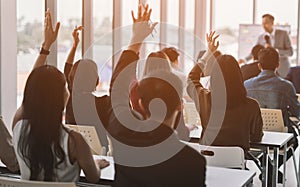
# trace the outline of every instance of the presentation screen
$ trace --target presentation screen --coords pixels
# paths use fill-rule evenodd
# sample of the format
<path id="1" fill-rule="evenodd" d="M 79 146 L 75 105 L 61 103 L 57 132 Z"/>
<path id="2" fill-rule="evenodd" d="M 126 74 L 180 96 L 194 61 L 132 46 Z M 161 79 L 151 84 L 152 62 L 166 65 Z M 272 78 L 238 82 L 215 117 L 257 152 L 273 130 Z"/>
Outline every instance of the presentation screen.
<path id="1" fill-rule="evenodd" d="M 239 45 L 238 53 L 238 57 L 239 59 L 244 58 L 250 54 L 253 46 L 256 45 L 257 41 L 259 35 L 264 32 L 264 31 L 261 25 L 259 24 L 240 24 L 239 27 L 239 34 L 238 47 Z M 277 29 L 286 30 L 289 34 L 291 33 L 291 29 L 290 25 L 276 25 L 275 28 Z"/>

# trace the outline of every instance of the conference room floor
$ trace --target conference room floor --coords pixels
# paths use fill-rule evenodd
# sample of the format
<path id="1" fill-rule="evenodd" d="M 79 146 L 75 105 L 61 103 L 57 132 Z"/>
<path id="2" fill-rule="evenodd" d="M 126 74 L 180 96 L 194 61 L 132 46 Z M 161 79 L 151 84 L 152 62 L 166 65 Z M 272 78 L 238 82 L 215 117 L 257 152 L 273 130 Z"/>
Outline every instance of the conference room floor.
<path id="1" fill-rule="evenodd" d="M 292 158 L 291 158 L 287 161 L 286 174 L 286 187 L 293 187 L 297 186 L 297 182 L 294 169 L 293 162 Z M 260 187 L 261 185 L 261 181 L 259 180 L 259 176 L 260 172 L 258 168 L 256 167 L 255 163 L 251 161 L 247 161 L 247 168 L 248 168 L 252 171 L 256 171 L 256 175 L 255 175 L 253 183 L 253 187 Z M 297 167 L 298 167 L 299 157 L 299 147 L 298 147 L 295 152 L 295 155 L 297 163 Z M 283 166 L 278 169 L 281 171 L 283 171 Z M 284 185 L 282 185 L 282 184 L 278 184 L 279 187 Z"/>

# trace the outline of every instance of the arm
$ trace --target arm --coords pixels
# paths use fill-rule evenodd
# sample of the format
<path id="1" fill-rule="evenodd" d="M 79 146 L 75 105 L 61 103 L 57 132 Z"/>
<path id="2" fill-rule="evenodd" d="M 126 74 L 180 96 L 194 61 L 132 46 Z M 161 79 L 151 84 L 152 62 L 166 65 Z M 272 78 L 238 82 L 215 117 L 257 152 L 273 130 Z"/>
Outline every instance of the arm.
<path id="1" fill-rule="evenodd" d="M 250 141 L 253 142 L 260 142 L 263 136 L 263 123 L 261 115 L 261 112 L 258 104 L 256 101 L 256 106 L 255 110 L 253 110 L 255 113 L 253 119 L 251 123 L 250 132 Z"/>
<path id="2" fill-rule="evenodd" d="M 94 160 L 89 146 L 86 142 L 81 134 L 77 132 L 71 130 L 69 138 L 69 143 L 68 141 L 69 146 L 71 161 L 75 162 L 76 160 L 83 171 L 88 182 L 95 183 L 99 182 L 100 176 L 100 168 L 108 167 L 109 163 L 109 162 L 102 160 Z"/>
<path id="3" fill-rule="evenodd" d="M 51 13 L 50 12 L 49 8 L 46 12 L 44 24 L 44 41 L 42 45 L 42 49 L 49 51 L 51 46 L 56 40 L 58 33 L 60 25 L 59 21 L 56 25 L 55 30 L 53 30 Z M 39 54 L 39 55 L 34 65 L 33 69 L 45 65 L 47 56 L 47 54 Z"/>
<path id="4" fill-rule="evenodd" d="M 296 93 L 296 91 L 293 85 L 292 84 L 291 82 L 289 87 L 290 88 L 286 90 L 288 95 L 286 95 L 286 102 L 288 107 L 289 105 L 289 111 L 291 115 L 296 117 L 299 118 L 300 116 L 300 103 L 298 101 L 298 97 Z"/>
<path id="5" fill-rule="evenodd" d="M 21 118 L 22 120 L 24 116 L 23 113 L 23 105 L 21 105 L 17 110 L 15 114 L 13 119 L 12 130 L 13 130 L 17 122 L 21 120 Z"/>
<path id="6" fill-rule="evenodd" d="M 284 35 L 284 47 L 282 48 L 278 48 L 279 54 L 281 56 L 292 56 L 293 54 L 293 49 L 291 43 L 291 41 L 289 37 L 287 32 L 283 31 Z"/>

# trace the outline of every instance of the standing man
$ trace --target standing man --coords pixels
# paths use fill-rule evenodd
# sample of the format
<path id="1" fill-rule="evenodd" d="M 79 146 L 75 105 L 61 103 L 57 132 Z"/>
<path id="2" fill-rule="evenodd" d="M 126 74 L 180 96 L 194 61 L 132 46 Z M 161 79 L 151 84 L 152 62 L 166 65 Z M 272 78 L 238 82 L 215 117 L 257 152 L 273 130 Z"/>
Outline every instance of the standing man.
<path id="1" fill-rule="evenodd" d="M 257 44 L 260 44 L 266 47 L 271 47 L 275 48 L 278 52 L 280 57 L 280 63 L 279 67 L 277 71 L 280 76 L 282 77 L 286 77 L 290 67 L 290 65 L 288 57 L 293 55 L 293 49 L 291 45 L 291 41 L 287 32 L 283 30 L 277 29 L 274 28 L 274 18 L 272 15 L 268 14 L 264 14 L 262 17 L 262 26 L 265 32 L 261 34 L 258 38 Z"/>

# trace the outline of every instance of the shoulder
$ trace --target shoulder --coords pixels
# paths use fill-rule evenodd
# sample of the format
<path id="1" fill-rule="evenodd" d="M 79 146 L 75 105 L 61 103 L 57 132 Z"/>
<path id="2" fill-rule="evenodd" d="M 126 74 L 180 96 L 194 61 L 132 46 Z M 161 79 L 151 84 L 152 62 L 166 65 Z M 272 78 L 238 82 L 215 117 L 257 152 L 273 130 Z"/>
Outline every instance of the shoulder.
<path id="1" fill-rule="evenodd" d="M 254 78 L 251 78 L 247 80 L 244 82 L 244 87 L 245 85 L 246 89 L 251 87 L 254 83 L 256 81 L 256 77 L 252 77 Z"/>
<path id="2" fill-rule="evenodd" d="M 252 98 L 248 97 L 247 96 L 246 101 L 247 105 L 253 109 L 259 109 L 260 108 L 259 105 L 258 101 Z"/>
<path id="3" fill-rule="evenodd" d="M 206 165 L 206 161 L 205 157 L 195 150 L 194 149 L 187 145 L 186 144 L 182 150 L 182 153 L 184 157 L 188 160 L 191 158 L 192 161 L 196 163 L 197 161 L 200 164 Z"/>

